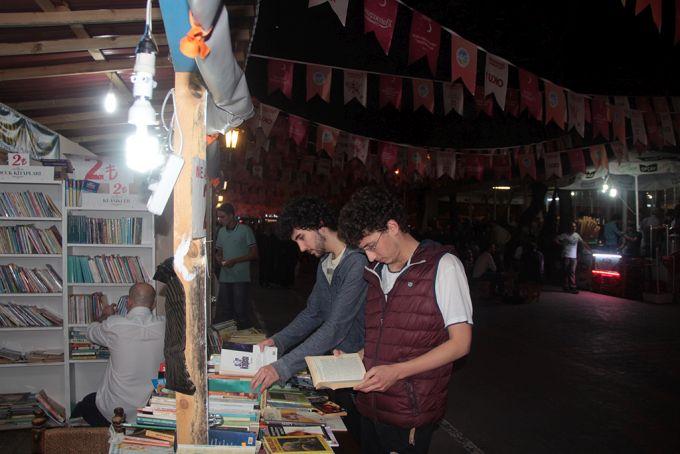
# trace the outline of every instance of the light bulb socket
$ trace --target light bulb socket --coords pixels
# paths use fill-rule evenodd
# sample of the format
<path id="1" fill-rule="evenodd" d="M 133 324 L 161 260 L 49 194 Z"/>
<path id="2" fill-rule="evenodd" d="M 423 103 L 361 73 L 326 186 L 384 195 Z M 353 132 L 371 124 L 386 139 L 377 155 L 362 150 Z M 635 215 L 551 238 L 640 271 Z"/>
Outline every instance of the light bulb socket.
<path id="1" fill-rule="evenodd" d="M 150 31 L 148 25 L 147 25 L 143 34 L 135 49 L 135 54 L 158 54 L 158 47 L 153 39 Z"/>
<path id="2" fill-rule="evenodd" d="M 138 97 L 128 111 L 128 123 L 138 126 L 148 126 L 156 124 L 156 112 L 148 99 Z"/>

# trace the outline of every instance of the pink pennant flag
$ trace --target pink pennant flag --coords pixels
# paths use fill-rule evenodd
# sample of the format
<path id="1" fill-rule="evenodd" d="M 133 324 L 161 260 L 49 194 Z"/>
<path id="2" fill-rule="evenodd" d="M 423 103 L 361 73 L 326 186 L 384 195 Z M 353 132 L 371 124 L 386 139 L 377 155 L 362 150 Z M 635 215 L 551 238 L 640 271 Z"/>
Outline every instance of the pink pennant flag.
<path id="1" fill-rule="evenodd" d="M 617 160 L 618 164 L 629 161 L 627 147 L 620 142 L 616 141 L 610 144 L 613 152 Z"/>
<path id="2" fill-rule="evenodd" d="M 352 156 L 358 159 L 365 164 L 367 159 L 369 148 L 369 139 L 361 136 L 353 135 L 352 138 Z"/>
<path id="3" fill-rule="evenodd" d="M 550 82 L 544 81 L 546 97 L 546 108 L 545 123 L 548 124 L 551 120 L 562 129 L 564 129 L 567 118 L 566 102 L 565 99 L 564 90 L 560 87 Z"/>
<path id="4" fill-rule="evenodd" d="M 306 99 L 307 101 L 317 95 L 323 100 L 328 103 L 330 102 L 330 92 L 331 86 L 332 68 L 325 66 L 307 65 L 307 81 L 306 86 L 307 90 Z"/>
<path id="5" fill-rule="evenodd" d="M 434 112 L 434 102 L 433 83 L 431 80 L 421 79 L 412 79 L 413 87 L 413 108 L 415 112 L 421 105 L 432 113 Z"/>
<path id="6" fill-rule="evenodd" d="M 643 117 L 645 125 L 645 129 L 647 134 L 648 140 L 651 144 L 657 147 L 662 147 L 664 142 L 661 129 L 659 127 L 656 114 L 653 112 L 644 112 Z"/>
<path id="7" fill-rule="evenodd" d="M 636 95 L 635 100 L 636 109 L 645 112 L 649 112 L 653 111 L 652 105 L 648 96 L 637 96 Z"/>
<path id="8" fill-rule="evenodd" d="M 459 115 L 463 115 L 464 100 L 463 85 L 459 83 L 443 83 L 443 96 L 444 114 L 447 115 L 451 110 L 455 110 Z"/>
<path id="9" fill-rule="evenodd" d="M 520 174 L 520 178 L 523 178 L 528 175 L 535 180 L 537 179 L 536 162 L 534 153 L 530 150 L 528 150 L 518 155 L 518 163 Z"/>
<path id="10" fill-rule="evenodd" d="M 596 170 L 602 168 L 608 170 L 609 166 L 607 153 L 604 145 L 595 145 L 590 147 L 590 153 L 591 159 Z"/>
<path id="11" fill-rule="evenodd" d="M 638 15 L 645 9 L 649 6 L 651 7 L 652 18 L 659 31 L 661 31 L 662 19 L 662 0 L 636 0 L 635 7 L 635 14 Z"/>
<path id="12" fill-rule="evenodd" d="M 412 18 L 409 40 L 409 50 L 408 65 L 425 56 L 428 62 L 432 75 L 436 75 L 436 69 L 440 43 L 441 31 L 441 26 L 436 22 L 414 10 Z"/>
<path id="13" fill-rule="evenodd" d="M 659 116 L 661 124 L 661 130 L 665 145 L 671 145 L 675 146 L 676 142 L 671 114 L 669 113 L 660 113 Z"/>
<path id="14" fill-rule="evenodd" d="M 357 101 L 365 107 L 367 102 L 367 75 L 365 72 L 345 70 L 344 73 L 344 103 L 347 104 L 353 99 L 357 99 Z"/>
<path id="15" fill-rule="evenodd" d="M 578 148 L 567 151 L 568 155 L 570 167 L 572 173 L 585 173 L 586 169 L 586 165 L 584 156 L 582 148 Z"/>
<path id="16" fill-rule="evenodd" d="M 512 177 L 512 168 L 510 156 L 508 153 L 501 153 L 493 156 L 493 166 L 494 176 L 496 180 L 510 180 Z"/>
<path id="17" fill-rule="evenodd" d="M 280 112 L 277 108 L 263 104 L 260 104 L 260 126 L 264 133 L 265 137 L 269 137 L 270 133 L 275 122 Z"/>
<path id="18" fill-rule="evenodd" d="M 475 94 L 475 104 L 478 113 L 484 113 L 489 117 L 493 116 L 493 100 L 490 96 L 486 97 L 483 92 L 483 88 L 479 85 Z"/>
<path id="19" fill-rule="evenodd" d="M 448 175 L 450 178 L 455 179 L 455 155 L 453 150 L 442 150 L 437 152 L 436 157 L 436 178 L 440 178 L 444 175 Z"/>
<path id="20" fill-rule="evenodd" d="M 608 103 L 606 98 L 601 96 L 597 96 L 593 98 L 591 105 L 592 110 L 593 137 L 601 136 L 608 141 L 610 137 L 608 113 Z"/>
<path id="21" fill-rule="evenodd" d="M 389 54 L 396 21 L 398 5 L 395 0 L 364 0 L 364 33 L 374 32 L 376 38 L 386 55 Z"/>
<path id="22" fill-rule="evenodd" d="M 557 178 L 562 178 L 563 174 L 561 160 L 561 152 L 556 152 L 554 153 L 547 153 L 544 155 L 545 173 L 545 178 L 549 179 L 554 176 Z"/>
<path id="23" fill-rule="evenodd" d="M 463 159 L 465 171 L 465 177 L 477 180 L 482 182 L 484 170 L 484 166 L 480 155 L 476 154 L 466 154 Z"/>
<path id="24" fill-rule="evenodd" d="M 322 125 L 317 125 L 317 143 L 316 147 L 318 151 L 323 150 L 331 157 L 334 155 L 336 145 L 338 140 L 339 132 L 337 129 L 328 126 Z"/>
<path id="25" fill-rule="evenodd" d="M 508 89 L 507 93 L 506 106 L 506 111 L 510 114 L 515 117 L 519 117 L 520 111 L 520 107 L 519 90 L 515 89 Z"/>
<path id="26" fill-rule="evenodd" d="M 623 106 L 618 105 L 610 106 L 613 133 L 613 137 L 620 142 L 625 143 L 626 141 L 626 126 L 625 122 L 626 118 L 626 111 Z"/>
<path id="27" fill-rule="evenodd" d="M 538 79 L 535 75 L 523 69 L 519 68 L 520 100 L 520 106 L 521 110 L 526 108 L 531 116 L 540 121 L 542 120 L 543 114 L 543 104 L 542 95 L 539 90 Z"/>
<path id="28" fill-rule="evenodd" d="M 585 130 L 585 113 L 584 98 L 583 96 L 572 91 L 569 91 L 567 95 L 568 99 L 568 129 L 575 129 L 580 136 L 584 138 Z"/>
<path id="29" fill-rule="evenodd" d="M 388 104 L 392 104 L 398 111 L 401 107 L 402 89 L 402 79 L 399 77 L 382 75 L 380 76 L 379 91 L 379 107 L 381 108 Z"/>
<path id="30" fill-rule="evenodd" d="M 380 161 L 385 169 L 388 171 L 392 171 L 396 165 L 398 161 L 398 148 L 396 144 L 385 142 L 378 142 L 378 152 L 380 157 Z"/>
<path id="31" fill-rule="evenodd" d="M 427 152 L 422 148 L 408 148 L 408 168 L 407 170 L 409 174 L 416 172 L 421 176 L 426 176 L 427 158 Z"/>
<path id="32" fill-rule="evenodd" d="M 654 109 L 656 113 L 666 113 L 670 112 L 670 110 L 668 102 L 666 97 L 653 97 L 652 102 Z"/>
<path id="33" fill-rule="evenodd" d="M 639 143 L 644 145 L 648 144 L 647 136 L 644 123 L 643 115 L 641 111 L 637 110 L 630 111 L 631 117 L 631 123 L 633 138 L 634 143 Z"/>
<path id="34" fill-rule="evenodd" d="M 470 93 L 475 94 L 476 90 L 477 60 L 477 46 L 457 35 L 452 35 L 451 51 L 452 53 L 452 81 L 456 81 L 460 77 Z"/>
<path id="35" fill-rule="evenodd" d="M 309 0 L 308 7 L 309 8 L 328 3 L 339 19 L 343 26 L 345 26 L 349 0 Z"/>
<path id="36" fill-rule="evenodd" d="M 486 97 L 493 94 L 501 110 L 505 110 L 505 105 L 507 93 L 508 67 L 507 62 L 487 52 L 486 59 L 486 67 L 484 87 L 484 93 Z"/>
<path id="37" fill-rule="evenodd" d="M 267 93 L 270 94 L 279 89 L 289 100 L 292 96 L 293 72 L 294 64 L 291 62 L 287 62 L 279 60 L 270 59 L 268 62 L 268 88 Z"/>
<path id="38" fill-rule="evenodd" d="M 293 115 L 289 115 L 289 126 L 288 135 L 293 141 L 297 146 L 306 146 L 307 142 L 309 123 L 307 120 Z"/>

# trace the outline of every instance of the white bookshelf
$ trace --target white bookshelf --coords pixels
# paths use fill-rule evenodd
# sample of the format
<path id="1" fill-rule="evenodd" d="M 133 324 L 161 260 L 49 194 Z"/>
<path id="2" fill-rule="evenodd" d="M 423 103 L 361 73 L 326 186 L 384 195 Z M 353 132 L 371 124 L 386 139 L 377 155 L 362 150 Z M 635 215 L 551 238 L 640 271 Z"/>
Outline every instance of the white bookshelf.
<path id="1" fill-rule="evenodd" d="M 136 217 L 142 217 L 142 235 L 140 244 L 91 244 L 72 242 L 68 240 L 68 234 L 64 235 L 64 242 L 63 268 L 66 269 L 68 257 L 74 255 L 92 256 L 107 255 L 135 256 L 139 258 L 149 283 L 155 287 L 155 283 L 151 279 L 155 271 L 154 216 L 146 210 L 145 201 L 132 195 L 125 200 L 111 198 L 111 203 L 97 194 L 91 195 L 92 200 L 88 200 L 89 195 L 83 194 L 83 207 L 66 207 L 64 219 L 65 232 L 68 232 L 68 219 L 70 215 L 109 219 Z M 65 289 L 63 297 L 63 309 L 65 314 L 64 347 L 66 354 L 65 379 L 68 384 L 66 407 L 68 415 L 75 404 L 88 394 L 96 391 L 103 378 L 108 359 L 91 359 L 85 360 L 71 359 L 69 355 L 69 332 L 71 328 L 84 329 L 88 324 L 76 323 L 70 325 L 68 315 L 68 295 L 87 295 L 98 291 L 104 294 L 109 304 L 117 303 L 119 298 L 127 294 L 133 283 L 69 283 L 65 277 Z"/>
<path id="2" fill-rule="evenodd" d="M 67 319 L 63 303 L 64 292 L 57 293 L 0 293 L 0 302 L 43 307 L 63 318 L 62 326 L 50 327 L 0 328 L 0 345 L 15 350 L 27 352 L 34 350 L 63 350 Z M 0 389 L 2 393 L 25 392 L 37 392 L 44 389 L 50 397 L 62 404 L 68 402 L 69 392 L 64 373 L 67 367 L 66 360 L 59 362 L 35 362 L 0 364 Z M 20 217 L 0 216 L 0 226 L 5 227 L 23 224 L 34 224 L 37 228 L 44 229 L 55 225 L 62 236 L 62 253 L 65 251 L 65 211 L 63 192 L 63 185 L 61 181 L 50 181 L 44 178 L 39 179 L 18 177 L 12 179 L 0 174 L 0 192 L 41 192 L 49 196 L 62 213 L 58 217 Z M 0 265 L 7 265 L 11 263 L 28 268 L 45 268 L 46 264 L 50 264 L 65 282 L 64 258 L 63 254 L 0 254 Z M 37 172 L 42 172 L 45 168 L 39 167 Z"/>

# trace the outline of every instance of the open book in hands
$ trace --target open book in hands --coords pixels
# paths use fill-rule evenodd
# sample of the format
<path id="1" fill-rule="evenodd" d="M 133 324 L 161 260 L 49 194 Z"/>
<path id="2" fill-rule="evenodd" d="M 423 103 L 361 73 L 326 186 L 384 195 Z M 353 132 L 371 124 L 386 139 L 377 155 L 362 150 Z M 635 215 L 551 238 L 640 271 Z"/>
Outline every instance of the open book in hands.
<path id="1" fill-rule="evenodd" d="M 314 385 L 316 389 L 326 388 L 330 389 L 351 388 L 362 382 L 366 372 L 360 355 L 355 353 L 336 356 L 332 355 L 322 356 L 308 356 L 304 358 L 306 362 Z"/>

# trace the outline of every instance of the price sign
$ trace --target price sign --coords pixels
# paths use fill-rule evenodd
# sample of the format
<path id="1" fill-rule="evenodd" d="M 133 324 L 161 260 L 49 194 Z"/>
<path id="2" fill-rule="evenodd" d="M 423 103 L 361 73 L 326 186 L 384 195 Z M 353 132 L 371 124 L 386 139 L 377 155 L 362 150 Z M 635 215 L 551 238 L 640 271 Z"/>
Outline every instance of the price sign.
<path id="1" fill-rule="evenodd" d="M 29 166 L 30 162 L 30 155 L 27 153 L 8 153 L 8 165 L 11 167 L 25 167 Z"/>
<path id="2" fill-rule="evenodd" d="M 74 174 L 75 179 L 84 180 L 89 180 L 98 183 L 108 185 L 108 194 L 118 196 L 124 196 L 130 194 L 130 185 L 132 181 L 132 177 L 125 167 L 114 161 L 95 159 L 72 159 L 75 171 Z"/>

